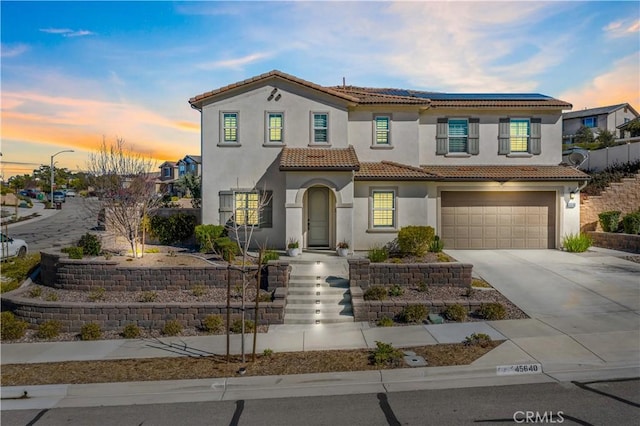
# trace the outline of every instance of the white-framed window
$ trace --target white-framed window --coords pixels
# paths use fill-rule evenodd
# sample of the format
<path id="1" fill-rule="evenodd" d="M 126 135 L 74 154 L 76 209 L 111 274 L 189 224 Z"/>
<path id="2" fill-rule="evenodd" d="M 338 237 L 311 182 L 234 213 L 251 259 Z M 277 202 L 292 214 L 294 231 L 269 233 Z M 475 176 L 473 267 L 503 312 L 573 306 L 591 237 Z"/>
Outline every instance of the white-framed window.
<path id="1" fill-rule="evenodd" d="M 510 120 L 510 150 L 512 153 L 523 152 L 529 152 L 530 123 L 530 119 L 524 119 L 516 118 Z"/>
<path id="2" fill-rule="evenodd" d="M 239 127 L 239 114 L 236 112 L 222 112 L 221 115 L 222 127 L 222 132 L 221 139 L 223 143 L 238 143 L 239 141 L 238 133 Z"/>
<path id="3" fill-rule="evenodd" d="M 596 128 L 597 126 L 597 117 L 586 117 L 582 119 L 582 125 L 589 128 Z"/>
<path id="4" fill-rule="evenodd" d="M 379 189 L 371 191 L 371 227 L 375 229 L 378 228 L 396 228 L 396 203 L 395 190 Z"/>
<path id="5" fill-rule="evenodd" d="M 222 223 L 227 223 L 231 218 L 230 213 L 232 213 L 234 224 L 240 226 L 256 226 L 260 228 L 272 228 L 273 195 L 272 191 L 220 191 L 220 210 Z M 229 211 L 232 204 L 233 211 Z"/>
<path id="6" fill-rule="evenodd" d="M 259 194 L 256 192 L 235 192 L 234 197 L 234 220 L 237 225 L 246 225 L 255 226 L 259 224 Z"/>
<path id="7" fill-rule="evenodd" d="M 329 114 L 320 112 L 314 112 L 311 117 L 312 137 L 311 143 L 329 143 Z"/>
<path id="8" fill-rule="evenodd" d="M 281 112 L 266 112 L 266 143 L 284 143 L 284 114 Z"/>
<path id="9" fill-rule="evenodd" d="M 452 118 L 448 120 L 448 153 L 467 153 L 468 151 L 469 123 L 467 119 Z"/>
<path id="10" fill-rule="evenodd" d="M 390 133 L 391 117 L 387 115 L 378 115 L 374 117 L 374 146 L 386 145 L 390 145 L 391 141 L 390 138 L 391 134 Z"/>

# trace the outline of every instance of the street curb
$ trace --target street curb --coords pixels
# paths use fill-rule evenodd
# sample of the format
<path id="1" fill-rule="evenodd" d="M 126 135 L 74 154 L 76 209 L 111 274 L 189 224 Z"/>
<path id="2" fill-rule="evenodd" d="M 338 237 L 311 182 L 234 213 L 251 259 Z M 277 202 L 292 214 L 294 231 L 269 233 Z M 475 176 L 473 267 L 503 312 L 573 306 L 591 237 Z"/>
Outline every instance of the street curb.
<path id="1" fill-rule="evenodd" d="M 84 407 L 207 401 L 232 401 L 246 399 L 262 399 L 374 393 L 388 393 L 421 390 L 461 388 L 567 382 L 578 380 L 607 380 L 638 377 L 640 366 L 621 365 L 606 365 L 598 368 L 577 365 L 567 370 L 534 374 L 497 376 L 495 366 L 476 366 L 428 367 L 331 373 L 317 373 L 293 375 L 237 377 L 164 381 L 103 383 L 99 384 L 74 384 L 0 387 L 3 410 L 43 409 L 57 407 Z M 20 398 L 26 392 L 27 398 Z"/>

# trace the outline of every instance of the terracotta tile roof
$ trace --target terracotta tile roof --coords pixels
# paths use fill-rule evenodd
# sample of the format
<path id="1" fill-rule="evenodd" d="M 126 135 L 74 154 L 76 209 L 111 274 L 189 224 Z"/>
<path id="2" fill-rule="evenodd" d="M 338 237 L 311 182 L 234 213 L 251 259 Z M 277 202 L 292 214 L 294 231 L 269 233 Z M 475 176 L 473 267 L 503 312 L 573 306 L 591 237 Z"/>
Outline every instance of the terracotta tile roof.
<path id="1" fill-rule="evenodd" d="M 343 171 L 354 170 L 356 171 L 360 169 L 360 163 L 353 147 L 349 146 L 348 148 L 295 148 L 283 147 L 279 167 L 281 171 L 297 171 L 312 170 L 316 171 L 323 170 Z"/>
<path id="2" fill-rule="evenodd" d="M 191 98 L 188 103 L 199 108 L 206 99 L 233 89 L 272 78 L 276 77 L 281 79 L 321 91 L 331 95 L 339 97 L 351 102 L 357 102 L 358 99 L 345 93 L 336 91 L 331 88 L 321 86 L 316 84 L 296 77 L 278 70 L 272 70 L 272 71 L 247 79 L 228 85 L 219 88 L 196 96 Z"/>
<path id="3" fill-rule="evenodd" d="M 413 97 L 409 96 L 401 96 L 377 92 L 375 89 L 361 88 L 356 88 L 352 86 L 342 87 L 338 86 L 334 86 L 329 89 L 349 95 L 357 99 L 359 104 L 395 104 L 428 105 L 430 104 L 430 100 L 426 98 Z"/>
<path id="4" fill-rule="evenodd" d="M 423 171 L 439 176 L 442 180 L 453 181 L 570 181 L 590 179 L 588 175 L 581 171 L 568 166 L 534 166 L 482 165 L 484 166 L 422 166 Z"/>
<path id="5" fill-rule="evenodd" d="M 355 175 L 355 180 L 439 180 L 439 177 L 420 168 L 389 161 L 384 161 L 380 162 L 366 162 L 360 163 L 360 170 Z"/>

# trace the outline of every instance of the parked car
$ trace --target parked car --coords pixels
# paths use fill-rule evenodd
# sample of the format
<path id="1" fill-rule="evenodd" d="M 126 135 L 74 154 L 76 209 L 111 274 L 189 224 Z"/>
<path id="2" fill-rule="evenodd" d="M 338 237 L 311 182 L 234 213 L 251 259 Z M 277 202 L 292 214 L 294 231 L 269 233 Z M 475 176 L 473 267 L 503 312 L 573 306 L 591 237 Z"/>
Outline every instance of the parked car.
<path id="1" fill-rule="evenodd" d="M 20 239 L 16 239 L 9 237 L 3 233 L 0 233 L 1 258 L 2 260 L 14 257 L 24 257 L 28 252 L 28 246 L 25 241 Z"/>
<path id="2" fill-rule="evenodd" d="M 29 196 L 29 192 L 26 190 L 21 190 L 20 192 L 19 190 L 19 195 L 24 197 L 28 197 Z"/>
<path id="3" fill-rule="evenodd" d="M 39 191 L 34 189 L 27 189 L 26 192 L 27 193 L 26 195 L 31 198 L 37 198 Z"/>
<path id="4" fill-rule="evenodd" d="M 66 197 L 74 197 L 76 196 L 76 192 L 74 190 L 70 189 L 66 191 Z"/>
<path id="5" fill-rule="evenodd" d="M 56 203 L 60 202 L 62 203 L 66 202 L 66 200 L 65 193 L 62 191 L 54 191 L 53 194 L 53 202 Z"/>

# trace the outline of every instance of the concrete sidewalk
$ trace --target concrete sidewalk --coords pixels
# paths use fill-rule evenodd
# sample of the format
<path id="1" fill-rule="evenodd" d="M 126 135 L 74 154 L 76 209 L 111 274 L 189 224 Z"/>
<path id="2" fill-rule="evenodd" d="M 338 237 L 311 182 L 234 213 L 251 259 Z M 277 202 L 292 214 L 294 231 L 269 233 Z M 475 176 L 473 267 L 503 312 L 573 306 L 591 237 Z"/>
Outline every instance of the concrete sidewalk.
<path id="1" fill-rule="evenodd" d="M 19 221 L 20 222 L 11 223 L 6 225 L 9 230 L 20 226 L 29 223 L 33 223 L 57 214 L 60 210 L 52 209 L 45 209 L 44 203 L 37 201 L 33 201 L 33 208 L 18 208 L 18 218 L 34 215 L 32 214 L 36 214 L 39 216 Z M 2 227 L 4 228 L 6 222 L 8 221 L 9 217 L 7 217 L 2 219 Z M 14 210 L 14 206 L 4 208 L 9 211 L 13 214 Z"/>
<path id="2" fill-rule="evenodd" d="M 468 366 L 410 368 L 393 370 L 264 377 L 242 377 L 180 381 L 14 387 L 1 388 L 2 398 L 16 398 L 26 390 L 31 398 L 2 400 L 2 409 L 18 409 L 197 401 L 206 401 L 380 392 L 544 382 L 640 377 L 640 265 L 623 259 L 619 253 L 595 250 L 583 256 L 551 250 L 523 250 L 519 251 L 463 251 L 449 252 L 458 260 L 474 264 L 474 273 L 482 276 L 530 315 L 531 319 L 380 328 L 365 323 L 270 326 L 268 333 L 258 335 L 257 352 L 269 348 L 276 352 L 338 349 L 373 348 L 378 340 L 400 347 L 460 342 L 473 333 L 485 333 L 506 342 Z M 226 353 L 226 336 L 156 338 L 155 339 L 19 344 L 2 344 L 1 364 L 178 356 L 202 356 Z M 537 374 L 505 375 L 498 373 L 498 365 L 540 364 L 542 368 Z M 231 341 L 231 352 L 240 354 L 241 336 L 233 335 Z M 249 353 L 252 347 L 252 336 L 246 336 L 245 351 Z"/>

